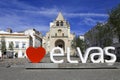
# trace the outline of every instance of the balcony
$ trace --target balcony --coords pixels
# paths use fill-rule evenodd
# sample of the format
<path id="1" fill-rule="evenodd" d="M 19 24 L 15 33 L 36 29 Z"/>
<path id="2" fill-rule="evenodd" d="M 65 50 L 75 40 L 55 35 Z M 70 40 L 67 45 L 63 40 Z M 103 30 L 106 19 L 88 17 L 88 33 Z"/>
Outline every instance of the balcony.
<path id="1" fill-rule="evenodd" d="M 68 36 L 51 36 L 51 38 L 68 38 Z"/>

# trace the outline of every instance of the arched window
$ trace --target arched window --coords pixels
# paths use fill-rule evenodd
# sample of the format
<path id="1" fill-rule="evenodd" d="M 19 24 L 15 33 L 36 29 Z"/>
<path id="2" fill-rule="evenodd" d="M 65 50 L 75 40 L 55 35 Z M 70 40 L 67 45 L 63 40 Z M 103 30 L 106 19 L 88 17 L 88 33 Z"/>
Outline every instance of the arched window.
<path id="1" fill-rule="evenodd" d="M 56 24 L 56 26 L 59 26 L 59 21 L 57 21 Z"/>
<path id="2" fill-rule="evenodd" d="M 58 29 L 58 32 L 61 33 L 63 31 L 60 29 Z"/>
<path id="3" fill-rule="evenodd" d="M 63 26 L 63 21 L 61 21 L 60 25 Z"/>

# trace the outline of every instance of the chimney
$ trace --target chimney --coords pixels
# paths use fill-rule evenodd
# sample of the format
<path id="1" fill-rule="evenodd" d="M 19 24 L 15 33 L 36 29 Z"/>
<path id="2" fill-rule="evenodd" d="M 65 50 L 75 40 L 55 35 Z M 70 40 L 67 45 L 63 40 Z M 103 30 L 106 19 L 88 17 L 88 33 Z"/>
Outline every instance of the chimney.
<path id="1" fill-rule="evenodd" d="M 12 33 L 12 29 L 11 28 L 7 28 L 7 32 Z"/>

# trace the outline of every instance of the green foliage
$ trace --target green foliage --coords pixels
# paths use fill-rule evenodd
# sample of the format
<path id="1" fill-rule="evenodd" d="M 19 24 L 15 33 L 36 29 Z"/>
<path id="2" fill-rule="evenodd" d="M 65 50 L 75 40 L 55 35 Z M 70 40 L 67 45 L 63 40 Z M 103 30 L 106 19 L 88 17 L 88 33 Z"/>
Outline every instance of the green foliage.
<path id="1" fill-rule="evenodd" d="M 103 47 L 110 46 L 112 43 L 113 33 L 112 29 L 108 23 L 104 24 L 100 23 L 98 23 L 95 27 L 86 34 L 84 35 L 88 37 L 85 37 L 85 39 L 90 42 L 88 43 L 86 42 L 88 46 L 88 47 L 93 46 L 98 46 Z"/>
<path id="2" fill-rule="evenodd" d="M 75 36 L 71 43 L 72 48 L 76 48 L 76 38 Z"/>
<path id="3" fill-rule="evenodd" d="M 3 36 L 1 39 L 1 50 L 2 54 L 6 53 L 6 45 L 5 38 Z"/>
<path id="4" fill-rule="evenodd" d="M 13 42 L 10 42 L 9 45 L 9 50 L 13 51 L 11 50 L 13 50 L 13 46 L 14 46 Z"/>
<path id="5" fill-rule="evenodd" d="M 108 23 L 102 24 L 104 23 L 97 23 L 97 25 L 85 34 L 85 40 L 88 46 L 88 47 L 93 46 L 97 46 L 104 47 L 109 46 L 113 44 L 112 41 L 112 40 L 114 37 L 114 35 L 117 35 L 119 39 L 119 43 L 120 41 L 120 3 L 118 6 L 112 9 L 109 13 L 109 18 L 107 22 Z"/>
<path id="6" fill-rule="evenodd" d="M 108 22 L 112 25 L 115 32 L 118 36 L 119 38 L 119 43 L 120 41 L 120 3 L 118 6 L 112 9 L 109 13 L 109 21 Z"/>
<path id="7" fill-rule="evenodd" d="M 82 40 L 81 40 L 79 36 L 75 36 L 74 43 L 75 45 L 74 46 L 75 48 L 79 47 L 80 48 L 83 53 L 85 49 L 85 42 Z"/>

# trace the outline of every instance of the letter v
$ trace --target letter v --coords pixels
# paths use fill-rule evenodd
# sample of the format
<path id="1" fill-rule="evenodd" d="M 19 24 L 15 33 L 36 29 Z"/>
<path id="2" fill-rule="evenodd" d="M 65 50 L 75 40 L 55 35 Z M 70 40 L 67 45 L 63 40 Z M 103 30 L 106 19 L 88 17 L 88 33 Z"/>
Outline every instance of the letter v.
<path id="1" fill-rule="evenodd" d="M 86 51 L 84 55 L 85 56 L 83 56 L 81 51 L 79 47 L 77 47 L 77 50 L 79 54 L 79 57 L 82 63 L 86 63 L 89 53 L 88 48 Z"/>

